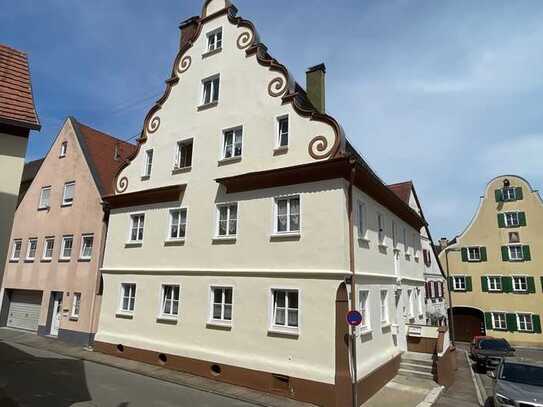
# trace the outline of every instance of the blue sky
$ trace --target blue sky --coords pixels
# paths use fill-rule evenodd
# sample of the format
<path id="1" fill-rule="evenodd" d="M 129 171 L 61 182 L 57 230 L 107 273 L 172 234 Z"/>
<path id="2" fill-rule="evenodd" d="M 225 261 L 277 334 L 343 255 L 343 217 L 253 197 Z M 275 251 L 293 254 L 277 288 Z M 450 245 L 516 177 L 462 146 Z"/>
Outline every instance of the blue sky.
<path id="1" fill-rule="evenodd" d="M 322 62 L 327 64 L 327 110 L 343 124 L 350 139 L 381 177 L 389 183 L 410 179 L 414 181 L 435 238 L 453 236 L 462 231 L 474 214 L 486 183 L 496 175 L 513 173 L 526 177 L 536 190 L 543 186 L 543 24 L 543 2 L 536 0 L 511 1 L 507 0 L 340 0 L 276 0 L 272 1 L 234 0 L 242 16 L 253 21 L 273 56 L 285 64 L 303 85 L 306 67 Z M 201 0 L 103 0 L 83 1 L 49 0 L 0 0 L 10 12 L 0 14 L 1 42 L 29 53 L 37 109 L 43 126 L 41 133 L 32 133 L 27 159 L 35 159 L 45 154 L 66 116 L 72 115 L 85 123 L 124 139 L 138 135 L 146 112 L 163 91 L 179 42 L 178 22 L 200 12 Z"/>

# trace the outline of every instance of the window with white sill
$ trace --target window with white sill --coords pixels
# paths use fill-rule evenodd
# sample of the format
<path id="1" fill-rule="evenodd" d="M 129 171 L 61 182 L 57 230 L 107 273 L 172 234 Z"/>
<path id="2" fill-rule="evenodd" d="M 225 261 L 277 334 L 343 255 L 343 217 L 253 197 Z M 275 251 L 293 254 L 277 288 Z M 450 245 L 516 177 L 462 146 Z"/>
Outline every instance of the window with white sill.
<path id="1" fill-rule="evenodd" d="M 80 315 L 81 298 L 81 294 L 79 293 L 74 293 L 73 296 L 72 303 L 71 318 L 77 319 Z"/>
<path id="2" fill-rule="evenodd" d="M 508 212 L 504 214 L 504 217 L 506 226 L 511 227 L 519 226 L 520 224 L 520 220 L 519 213 L 517 212 Z"/>
<path id="3" fill-rule="evenodd" d="M 47 186 L 49 187 L 42 187 L 40 194 L 39 205 L 38 209 L 46 209 L 50 207 L 50 199 L 51 187 Z"/>
<path id="4" fill-rule="evenodd" d="M 285 329 L 293 329 L 297 330 L 299 327 L 299 294 L 298 290 L 273 289 L 272 292 L 273 299 L 272 318 L 272 328 Z"/>
<path id="5" fill-rule="evenodd" d="M 242 156 L 243 134 L 243 130 L 241 126 L 239 128 L 227 130 L 223 132 L 223 145 L 222 158 L 223 160 L 237 158 Z"/>
<path id="6" fill-rule="evenodd" d="M 180 285 L 162 285 L 162 296 L 160 316 L 167 318 L 175 318 L 179 315 Z"/>
<path id="7" fill-rule="evenodd" d="M 523 313 L 519 313 L 518 315 L 517 313 L 517 324 L 520 332 L 521 331 L 528 332 L 532 332 L 533 330 L 533 321 L 532 314 Z"/>
<path id="8" fill-rule="evenodd" d="M 136 284 L 130 283 L 121 283 L 121 299 L 119 308 L 121 312 L 126 313 L 132 313 L 135 308 L 136 288 Z"/>
<path id="9" fill-rule="evenodd" d="M 367 290 L 359 290 L 359 311 L 362 317 L 362 321 L 360 325 L 360 330 L 363 332 L 371 331 L 370 301 L 369 302 L 370 292 Z"/>
<path id="10" fill-rule="evenodd" d="M 278 122 L 277 127 L 278 131 L 277 138 L 277 142 L 276 144 L 278 148 L 283 148 L 288 147 L 289 143 L 289 120 L 288 116 L 285 116 L 278 118 Z"/>
<path id="11" fill-rule="evenodd" d="M 68 143 L 66 142 L 64 142 L 61 144 L 59 157 L 62 158 L 66 156 L 67 152 Z"/>
<path id="12" fill-rule="evenodd" d="M 54 243 L 55 239 L 51 237 L 52 238 L 47 238 L 45 239 L 44 248 L 42 259 L 45 260 L 51 260 L 53 255 L 54 245 Z"/>
<path id="13" fill-rule="evenodd" d="M 509 255 L 509 259 L 512 261 L 522 261 L 523 259 L 523 250 L 521 245 L 511 245 L 509 246 L 508 247 Z"/>
<path id="14" fill-rule="evenodd" d="M 380 304 L 381 324 L 382 326 L 387 325 L 389 322 L 388 300 L 388 290 L 381 290 L 380 295 Z"/>
<path id="15" fill-rule="evenodd" d="M 378 238 L 380 246 L 385 244 L 385 230 L 384 217 L 381 213 L 377 215 L 378 233 Z"/>
<path id="16" fill-rule="evenodd" d="M 206 79 L 202 81 L 202 99 L 201 103 L 203 106 L 218 102 L 219 98 L 220 78 L 219 76 L 214 76 L 214 77 Z"/>
<path id="17" fill-rule="evenodd" d="M 144 234 L 144 228 L 145 214 L 134 214 L 129 218 L 131 219 L 130 232 L 129 236 L 130 242 L 139 243 L 143 242 Z"/>
<path id="18" fill-rule="evenodd" d="M 63 259 L 67 259 L 71 258 L 73 243 L 73 236 L 71 235 L 65 235 L 67 236 L 63 236 L 61 248 L 61 256 L 59 256 Z"/>
<path id="19" fill-rule="evenodd" d="M 20 259 L 22 248 L 22 240 L 18 239 L 15 239 L 13 242 L 12 252 L 11 256 L 11 260 L 16 261 L 17 261 Z"/>
<path id="20" fill-rule="evenodd" d="M 217 206 L 217 225 L 216 236 L 220 238 L 233 238 L 237 236 L 238 210 L 238 203 L 230 203 L 228 204 L 221 204 Z"/>
<path id="21" fill-rule="evenodd" d="M 358 235 L 360 239 L 366 239 L 367 237 L 366 216 L 366 205 L 363 201 L 358 201 Z"/>
<path id="22" fill-rule="evenodd" d="M 480 261 L 481 259 L 481 248 L 479 247 L 469 247 L 467 251 L 469 261 Z"/>
<path id="23" fill-rule="evenodd" d="M 192 138 L 191 140 L 178 141 L 176 148 L 176 153 L 174 166 L 174 170 L 189 168 L 192 166 L 193 142 Z"/>
<path id="24" fill-rule="evenodd" d="M 75 186 L 75 182 L 68 182 L 64 184 L 63 197 L 62 206 L 69 206 L 73 204 L 74 198 Z"/>
<path id="25" fill-rule="evenodd" d="M 402 232 L 404 249 L 404 252 L 407 256 L 409 253 L 409 249 L 407 237 L 407 229 L 404 227 Z"/>
<path id="26" fill-rule="evenodd" d="M 392 221 L 392 233 L 393 249 L 396 250 L 398 246 L 398 238 L 397 233 L 398 235 L 396 222 Z"/>
<path id="27" fill-rule="evenodd" d="M 33 238 L 28 240 L 28 245 L 26 259 L 29 260 L 33 260 L 35 259 L 38 241 L 37 239 Z"/>
<path id="28" fill-rule="evenodd" d="M 83 259 L 89 259 L 92 257 L 93 241 L 93 234 L 84 234 L 86 235 L 82 235 L 81 248 L 80 258 Z"/>
<path id="29" fill-rule="evenodd" d="M 506 201 L 512 201 L 516 200 L 516 188 L 503 188 L 502 191 L 503 200 Z"/>
<path id="30" fill-rule="evenodd" d="M 453 279 L 453 289 L 456 291 L 465 291 L 466 289 L 466 280 L 465 276 L 454 276 Z"/>
<path id="31" fill-rule="evenodd" d="M 222 28 L 213 31 L 207 34 L 207 52 L 211 52 L 220 50 L 222 47 L 223 37 Z"/>
<path id="32" fill-rule="evenodd" d="M 225 323 L 227 324 L 231 323 L 232 319 L 233 291 L 233 287 L 211 287 L 210 319 L 211 322 Z"/>
<path id="33" fill-rule="evenodd" d="M 292 196 L 290 197 L 275 198 L 275 228 L 274 232 L 277 234 L 288 233 L 298 233 L 300 230 L 300 196 Z"/>
<path id="34" fill-rule="evenodd" d="M 502 280 L 501 276 L 488 276 L 487 278 L 489 291 L 502 291 Z"/>
<path id="35" fill-rule="evenodd" d="M 170 223 L 168 239 L 171 240 L 180 240 L 184 239 L 186 235 L 187 215 L 187 209 L 183 208 L 170 210 Z"/>
<path id="36" fill-rule="evenodd" d="M 519 292 L 526 292 L 528 289 L 528 280 L 526 276 L 513 276 L 512 278 L 513 286 L 513 290 Z"/>
<path id="37" fill-rule="evenodd" d="M 154 154 L 154 149 L 150 149 L 145 151 L 144 162 L 144 166 L 142 172 L 142 177 L 144 178 L 148 178 L 151 176 L 153 164 Z"/>
<path id="38" fill-rule="evenodd" d="M 507 329 L 506 314 L 501 312 L 493 312 L 491 313 L 492 319 L 492 328 L 495 329 L 503 330 Z"/>

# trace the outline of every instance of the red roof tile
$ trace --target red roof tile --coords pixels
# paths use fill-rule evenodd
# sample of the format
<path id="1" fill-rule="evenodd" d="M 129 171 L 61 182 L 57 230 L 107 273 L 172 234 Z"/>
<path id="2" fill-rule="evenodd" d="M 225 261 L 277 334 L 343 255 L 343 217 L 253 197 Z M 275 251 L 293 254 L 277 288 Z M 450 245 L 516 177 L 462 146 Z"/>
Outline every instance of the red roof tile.
<path id="1" fill-rule="evenodd" d="M 27 55 L 22 52 L 7 46 L 0 44 L 0 122 L 30 129 L 39 130 L 41 127 L 35 108 L 32 91 L 28 60 Z"/>
<path id="2" fill-rule="evenodd" d="M 388 185 L 388 188 L 392 190 L 396 195 L 406 203 L 409 204 L 410 197 L 412 188 L 413 188 L 413 185 L 411 181 L 407 181 L 405 182 Z"/>

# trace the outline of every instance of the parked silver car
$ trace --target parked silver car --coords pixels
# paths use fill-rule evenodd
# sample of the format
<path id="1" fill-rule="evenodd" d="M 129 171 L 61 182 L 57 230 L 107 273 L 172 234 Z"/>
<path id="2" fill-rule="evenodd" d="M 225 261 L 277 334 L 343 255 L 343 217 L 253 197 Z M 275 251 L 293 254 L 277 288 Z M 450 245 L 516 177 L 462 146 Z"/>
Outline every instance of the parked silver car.
<path id="1" fill-rule="evenodd" d="M 494 379 L 493 398 L 495 407 L 508 407 L 512 406 L 519 407 L 538 407 L 543 406 L 543 362 L 541 362 L 515 357 L 511 357 L 503 360 L 495 371 L 491 371 L 487 374 Z"/>

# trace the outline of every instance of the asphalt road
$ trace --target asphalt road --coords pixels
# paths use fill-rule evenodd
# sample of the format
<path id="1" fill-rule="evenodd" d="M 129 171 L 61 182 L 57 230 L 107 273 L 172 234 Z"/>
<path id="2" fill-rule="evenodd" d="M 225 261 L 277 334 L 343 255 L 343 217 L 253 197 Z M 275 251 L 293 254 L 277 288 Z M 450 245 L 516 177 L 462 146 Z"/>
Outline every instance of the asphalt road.
<path id="1" fill-rule="evenodd" d="M 58 354 L 8 342 L 0 342 L 0 407 L 158 407 L 254 407 L 254 405 L 221 396 L 150 378 L 110 367 L 66 357 Z"/>

